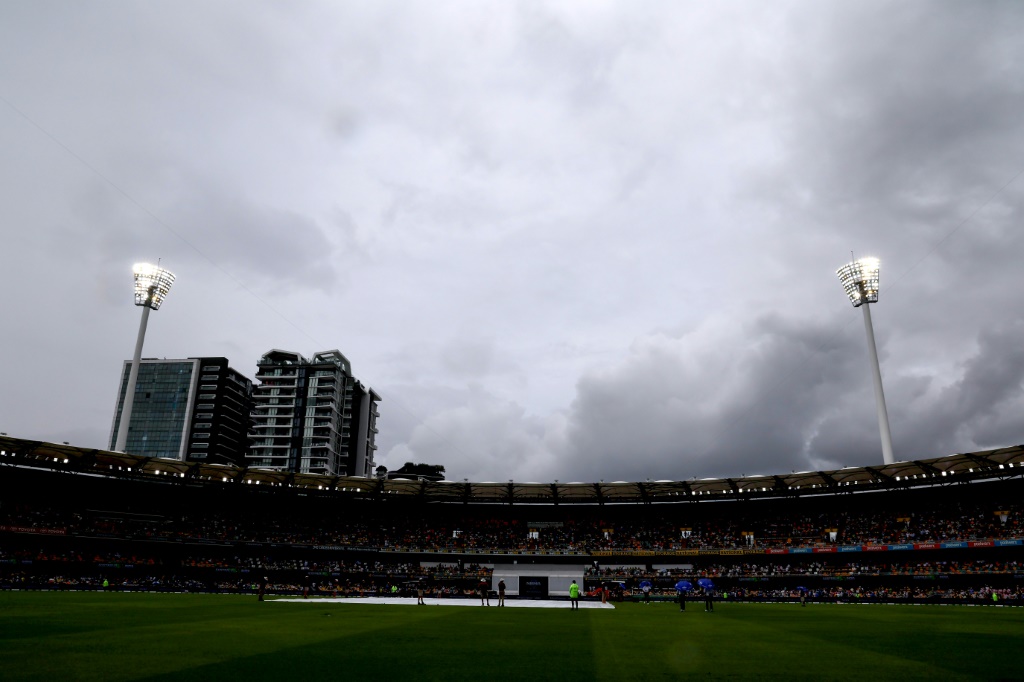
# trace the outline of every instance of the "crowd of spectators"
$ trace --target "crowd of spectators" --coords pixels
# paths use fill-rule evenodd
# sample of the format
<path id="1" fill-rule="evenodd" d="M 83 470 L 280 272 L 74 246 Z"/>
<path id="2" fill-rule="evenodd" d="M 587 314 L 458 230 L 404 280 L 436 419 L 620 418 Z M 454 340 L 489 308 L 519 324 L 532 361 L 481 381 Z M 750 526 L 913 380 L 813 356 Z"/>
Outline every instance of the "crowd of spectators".
<path id="1" fill-rule="evenodd" d="M 1024 605 L 1024 586 L 996 587 L 982 584 L 974 587 L 914 586 L 844 586 L 808 588 L 796 587 L 742 587 L 714 590 L 714 598 L 723 601 L 794 601 L 798 600 L 861 603 L 884 601 L 948 602 L 1015 605 Z M 178 575 L 145 575 L 111 578 L 101 575 L 41 574 L 30 572 L 15 572 L 0 576 L 0 589 L 39 590 L 211 592 L 255 595 L 259 586 L 260 577 L 213 580 L 204 580 Z M 267 594 L 336 597 L 414 596 L 418 585 L 406 581 L 324 578 L 313 576 L 313 580 L 269 581 L 265 590 Z M 478 596 L 475 586 L 446 584 L 441 582 L 423 582 L 426 594 L 435 599 L 474 598 Z M 673 586 L 655 584 L 650 593 L 656 599 L 678 599 L 678 593 Z M 634 584 L 616 591 L 616 599 L 640 599 L 642 592 Z M 698 588 L 689 598 L 702 600 L 705 594 Z M 588 582 L 588 588 L 596 588 L 600 583 Z"/>
<path id="2" fill-rule="evenodd" d="M 253 594 L 257 593 L 261 577 L 257 574 L 235 579 L 203 579 L 175 574 L 115 576 L 103 574 L 43 573 L 32 571 L 17 571 L 0 575 L 0 589 L 16 590 L 83 591 L 191 592 Z M 381 580 L 359 577 L 328 578 L 312 574 L 307 578 L 292 580 L 271 579 L 267 583 L 266 592 L 270 594 L 287 595 L 311 594 L 315 596 L 347 597 L 410 596 L 415 592 L 415 586 L 409 580 Z M 425 582 L 429 594 L 436 598 L 464 598 L 477 596 L 475 582 L 470 586 Z"/>
<path id="3" fill-rule="evenodd" d="M 538 523 L 515 519 L 411 515 L 403 517 L 370 518 L 295 516 L 282 517 L 241 515 L 225 511 L 176 514 L 125 514 L 63 509 L 36 504 L 7 505 L 0 513 L 0 529 L 133 539 L 312 546 L 338 546 L 399 551 L 528 553 L 537 551 L 570 554 L 601 552 L 806 548 L 848 544 L 856 545 L 989 540 L 1024 537 L 1021 505 L 976 503 L 904 512 L 838 512 L 830 514 L 778 514 L 699 519 L 662 515 L 635 521 L 609 520 L 593 517 Z"/>
<path id="4" fill-rule="evenodd" d="M 987 586 L 972 587 L 904 586 L 877 586 L 873 587 L 837 587 L 804 589 L 794 588 L 741 588 L 714 591 L 715 599 L 722 601 L 762 601 L 797 600 L 861 603 L 892 601 L 936 602 L 951 601 L 966 603 L 1024 605 L 1024 587 L 1002 588 Z M 652 597 L 675 600 L 679 593 L 672 587 L 655 587 L 652 591 Z M 692 598 L 702 600 L 705 594 L 698 590 L 693 593 Z"/>
<path id="5" fill-rule="evenodd" d="M 531 561 L 590 565 L 585 582 L 589 591 L 604 584 L 625 585 L 626 595 L 647 579 L 658 595 L 673 598 L 678 580 L 714 579 L 722 599 L 788 599 L 798 583 L 811 587 L 801 595 L 824 600 L 1001 600 L 1017 604 L 1024 588 L 1024 548 L 1015 545 L 999 548 L 840 552 L 841 546 L 1024 540 L 1024 505 L 1019 503 L 1021 486 L 930 493 L 924 496 L 908 493 L 712 504 L 572 506 L 445 505 L 336 500 L 328 497 L 242 493 L 213 497 L 200 487 L 116 488 L 117 495 L 95 494 L 92 481 L 69 483 L 68 494 L 19 487 L 9 480 L 0 500 L 0 589 L 50 589 L 251 592 L 265 579 L 268 593 L 360 596 L 407 593 L 421 585 L 436 597 L 471 596 L 480 580 L 493 582 L 491 564 Z M 780 553 L 781 549 L 825 549 L 829 552 Z"/>
<path id="6" fill-rule="evenodd" d="M 783 562 L 759 563 L 739 562 L 732 564 L 713 563 L 690 567 L 666 568 L 650 572 L 644 567 L 590 567 L 586 573 L 587 577 L 620 580 L 631 578 L 643 579 L 672 578 L 679 579 L 729 577 L 739 578 L 762 577 L 809 576 L 843 577 L 848 576 L 905 576 L 928 575 L 1024 574 L 1024 562 L 977 559 L 960 561 L 920 561 L 867 563 L 859 562 L 828 563 L 822 562 L 793 563 Z"/>
<path id="7" fill-rule="evenodd" d="M 101 551 L 67 548 L 15 549 L 0 545 L 0 587 L 5 589 L 180 591 L 248 593 L 266 576 L 270 593 L 299 594 L 305 587 L 314 593 L 335 596 L 372 596 L 411 591 L 410 585 L 424 584 L 437 597 L 470 597 L 481 578 L 491 584 L 493 569 L 487 565 L 458 562 L 433 562 L 344 559 L 313 560 L 291 556 L 186 553 L 166 556 L 137 552 Z M 792 578 L 851 580 L 861 577 L 975 577 L 974 588 L 910 587 L 833 587 L 806 592 L 829 600 L 844 596 L 871 599 L 892 598 L 920 599 L 937 595 L 943 599 L 962 599 L 982 590 L 996 590 L 985 583 L 997 576 L 1019 578 L 1024 570 L 1024 561 L 981 558 L 904 561 L 823 561 L 791 562 L 780 558 L 774 561 L 722 563 L 715 561 L 654 569 L 639 565 L 590 566 L 585 572 L 588 590 L 604 585 L 622 586 L 628 595 L 646 580 L 653 584 L 653 595 L 671 597 L 678 580 L 723 579 L 741 587 L 726 593 L 738 598 L 781 598 L 794 591 L 790 588 L 752 588 L 741 581 Z M 1019 599 L 1020 588 L 1012 588 L 1004 597 L 1009 600 Z"/>
<path id="8" fill-rule="evenodd" d="M 320 561 L 291 557 L 251 556 L 202 556 L 188 555 L 175 559 L 166 559 L 153 555 L 115 551 L 90 552 L 73 549 L 13 549 L 0 546 L 0 565 L 70 564 L 117 568 L 211 569 L 253 573 L 286 571 L 303 574 L 397 576 L 413 578 L 477 578 L 490 576 L 491 568 L 477 564 L 401 562 L 328 560 Z"/>
<path id="9" fill-rule="evenodd" d="M 0 546 L 0 564 L 72 564 L 114 567 L 181 569 L 196 568 L 240 572 L 292 572 L 343 575 L 399 576 L 413 578 L 471 578 L 488 577 L 492 569 L 478 564 L 367 561 L 323 560 L 265 555 L 241 556 L 186 555 L 172 560 L 151 554 L 110 551 L 88 551 L 73 549 L 13 549 Z M 860 576 L 1018 574 L 1024 573 L 1024 561 L 982 559 L 887 562 L 833 562 L 811 561 L 800 563 L 786 561 L 718 563 L 710 562 L 648 571 L 645 566 L 592 566 L 586 570 L 586 577 L 619 580 L 630 578 L 683 578 L 817 576 Z"/>

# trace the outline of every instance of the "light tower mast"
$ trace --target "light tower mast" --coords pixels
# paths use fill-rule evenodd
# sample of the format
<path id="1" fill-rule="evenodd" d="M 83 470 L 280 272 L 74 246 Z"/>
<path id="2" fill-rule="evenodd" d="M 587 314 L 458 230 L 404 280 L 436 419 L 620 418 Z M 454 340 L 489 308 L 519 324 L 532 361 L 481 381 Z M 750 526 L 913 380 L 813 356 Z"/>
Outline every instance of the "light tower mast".
<path id="1" fill-rule="evenodd" d="M 861 258 L 839 268 L 837 272 L 846 293 L 853 305 L 862 309 L 867 337 L 869 358 L 872 374 L 884 464 L 892 464 L 894 460 L 891 437 L 874 334 L 869 305 L 878 301 L 880 264 L 878 258 Z"/>
<path id="2" fill-rule="evenodd" d="M 124 452 L 126 446 L 144 340 L 150 310 L 158 310 L 168 293 L 175 279 L 171 272 L 158 266 L 147 263 L 138 263 L 133 266 L 134 279 L 135 305 L 143 308 L 136 346 L 125 391 L 115 447 L 115 451 Z"/>

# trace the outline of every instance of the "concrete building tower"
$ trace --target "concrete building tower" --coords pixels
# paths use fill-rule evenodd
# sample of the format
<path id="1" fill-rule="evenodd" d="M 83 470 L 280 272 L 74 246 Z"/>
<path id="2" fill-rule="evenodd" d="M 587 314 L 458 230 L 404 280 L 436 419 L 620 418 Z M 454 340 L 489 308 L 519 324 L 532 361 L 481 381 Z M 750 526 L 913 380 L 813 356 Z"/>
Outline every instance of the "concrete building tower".
<path id="1" fill-rule="evenodd" d="M 369 477 L 373 474 L 376 429 L 377 405 L 381 399 L 373 390 L 363 385 L 352 375 L 350 362 L 337 350 L 317 352 L 309 360 L 298 353 L 274 349 L 263 355 L 258 364 L 250 435 L 251 443 L 247 466 L 271 468 L 295 472 Z"/>
<path id="2" fill-rule="evenodd" d="M 243 375 L 229 367 L 227 359 L 222 357 L 199 357 L 183 359 L 140 359 L 134 390 L 133 408 L 129 420 L 124 451 L 131 454 L 210 463 L 244 465 L 248 451 L 249 415 L 251 411 L 252 382 Z M 132 361 L 125 361 L 110 434 L 110 449 L 114 451 L 125 402 L 126 389 L 130 381 Z"/>

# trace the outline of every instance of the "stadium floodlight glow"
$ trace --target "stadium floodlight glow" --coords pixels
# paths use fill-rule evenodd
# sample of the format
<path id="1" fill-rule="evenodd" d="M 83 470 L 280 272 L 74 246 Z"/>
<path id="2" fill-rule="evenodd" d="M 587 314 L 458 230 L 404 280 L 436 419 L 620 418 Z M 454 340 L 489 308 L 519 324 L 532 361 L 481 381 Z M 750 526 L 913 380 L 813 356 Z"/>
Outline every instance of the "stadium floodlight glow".
<path id="1" fill-rule="evenodd" d="M 158 310 L 168 294 L 175 278 L 171 272 L 159 266 L 146 263 L 138 263 L 133 266 L 135 305 L 143 308 L 136 346 L 126 386 L 114 451 L 124 452 L 126 447 L 143 344 L 150 310 Z"/>
<path id="2" fill-rule="evenodd" d="M 154 310 L 158 310 L 168 294 L 175 278 L 171 272 L 158 266 L 147 263 L 138 263 L 133 266 L 135 285 L 135 305 L 148 307 Z"/>
<path id="3" fill-rule="evenodd" d="M 894 464 L 891 436 L 884 395 L 880 370 L 869 304 L 878 302 L 880 265 L 879 259 L 871 257 L 858 259 L 837 269 L 837 273 L 846 293 L 854 307 L 860 307 L 863 312 L 877 411 L 884 464 Z"/>
<path id="4" fill-rule="evenodd" d="M 836 270 L 847 295 L 850 299 L 854 307 L 859 307 L 866 303 L 874 303 L 878 301 L 879 278 L 880 264 L 879 259 L 873 258 L 863 258 L 847 264 Z"/>

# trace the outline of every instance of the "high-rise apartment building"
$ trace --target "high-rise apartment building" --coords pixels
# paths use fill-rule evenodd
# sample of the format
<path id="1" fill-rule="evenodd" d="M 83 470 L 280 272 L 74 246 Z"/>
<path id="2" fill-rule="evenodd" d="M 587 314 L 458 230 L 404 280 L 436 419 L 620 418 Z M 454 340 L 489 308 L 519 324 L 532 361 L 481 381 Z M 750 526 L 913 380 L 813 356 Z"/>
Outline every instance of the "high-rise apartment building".
<path id="1" fill-rule="evenodd" d="M 380 396 L 353 377 L 350 362 L 337 350 L 318 352 L 309 360 L 294 351 L 270 350 L 259 360 L 256 377 L 258 384 L 253 390 L 254 409 L 252 415 L 251 446 L 248 456 L 248 465 L 296 472 L 369 477 L 373 475 L 377 412 Z"/>
<path id="2" fill-rule="evenodd" d="M 140 364 L 125 451 L 132 454 L 192 461 L 243 465 L 248 451 L 248 422 L 251 409 L 252 382 L 243 375 L 229 367 L 227 359 L 222 357 L 199 357 L 183 359 L 143 359 Z M 131 362 L 125 361 L 110 436 L 110 448 L 114 450 Z"/>

